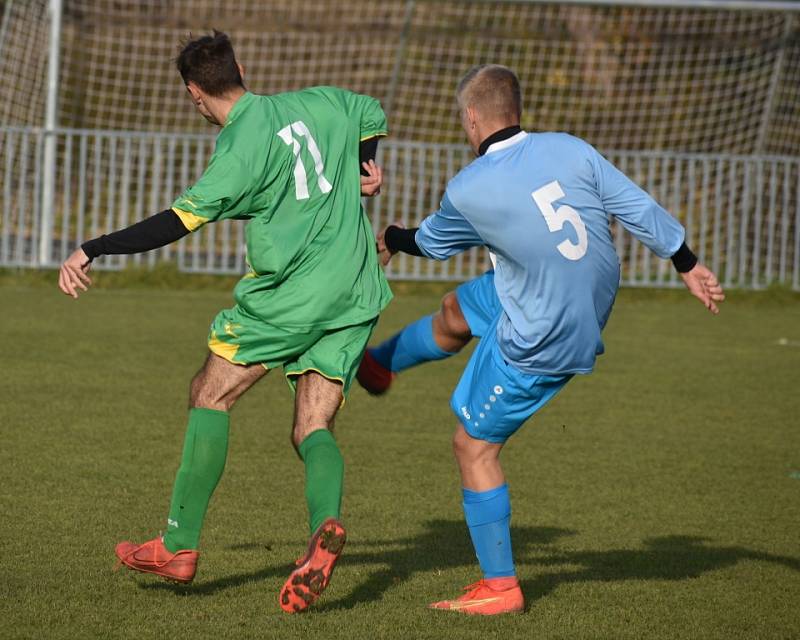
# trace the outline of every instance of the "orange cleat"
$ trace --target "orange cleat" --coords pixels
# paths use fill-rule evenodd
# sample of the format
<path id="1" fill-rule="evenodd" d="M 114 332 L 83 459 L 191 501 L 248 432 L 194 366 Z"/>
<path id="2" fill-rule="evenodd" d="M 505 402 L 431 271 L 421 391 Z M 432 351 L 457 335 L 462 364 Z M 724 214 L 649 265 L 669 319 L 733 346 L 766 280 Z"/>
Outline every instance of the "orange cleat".
<path id="1" fill-rule="evenodd" d="M 161 536 L 140 545 L 127 541 L 119 543 L 115 548 L 115 552 L 118 558 L 118 566 L 124 565 L 131 569 L 146 573 L 152 573 L 168 580 L 183 583 L 190 583 L 195 575 L 199 552 L 192 550 L 180 550 L 175 553 L 168 551 L 164 545 Z"/>
<path id="2" fill-rule="evenodd" d="M 373 395 L 382 395 L 388 391 L 396 374 L 382 366 L 372 355 L 369 349 L 364 352 L 363 357 L 356 375 L 356 378 L 360 385 L 369 393 Z"/>
<path id="3" fill-rule="evenodd" d="M 311 538 L 305 555 L 296 561 L 297 567 L 288 578 L 281 591 L 279 600 L 281 608 L 288 613 L 302 612 L 310 606 L 321 594 L 328 585 L 335 566 L 346 541 L 346 531 L 337 519 L 328 518 L 318 528 Z"/>
<path id="4" fill-rule="evenodd" d="M 428 606 L 434 609 L 457 611 L 464 614 L 481 615 L 492 615 L 522 612 L 524 608 L 524 596 L 516 578 L 494 578 L 492 579 L 483 579 L 464 588 L 467 593 L 456 600 L 447 600 L 434 603 Z"/>

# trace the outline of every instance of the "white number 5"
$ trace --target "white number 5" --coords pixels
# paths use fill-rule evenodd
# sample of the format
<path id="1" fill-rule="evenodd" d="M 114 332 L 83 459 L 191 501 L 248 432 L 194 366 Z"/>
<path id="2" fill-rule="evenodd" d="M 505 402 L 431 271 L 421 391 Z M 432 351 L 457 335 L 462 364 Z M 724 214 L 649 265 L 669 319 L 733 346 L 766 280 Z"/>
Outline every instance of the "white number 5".
<path id="1" fill-rule="evenodd" d="M 567 238 L 557 245 L 558 251 L 567 259 L 577 261 L 585 255 L 588 245 L 588 238 L 586 228 L 577 211 L 568 205 L 562 205 L 554 210 L 553 203 L 566 195 L 557 181 L 553 181 L 531 193 L 532 197 L 542 214 L 551 233 L 562 229 L 565 222 L 570 224 L 574 227 L 578 240 L 576 245 Z"/>

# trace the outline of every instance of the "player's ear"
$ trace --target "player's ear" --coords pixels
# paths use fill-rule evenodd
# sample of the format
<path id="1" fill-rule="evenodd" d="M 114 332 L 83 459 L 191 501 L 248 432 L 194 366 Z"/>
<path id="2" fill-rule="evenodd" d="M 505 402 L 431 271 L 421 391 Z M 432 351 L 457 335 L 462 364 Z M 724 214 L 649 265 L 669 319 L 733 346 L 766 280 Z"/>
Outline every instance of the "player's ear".
<path id="1" fill-rule="evenodd" d="M 197 85 L 192 81 L 188 81 L 186 85 L 187 90 L 191 96 L 193 101 L 197 104 L 202 101 L 202 95 L 201 91 Z"/>
<path id="2" fill-rule="evenodd" d="M 470 128 L 474 130 L 476 126 L 477 114 L 475 108 L 469 105 L 466 109 L 467 121 Z"/>
<path id="3" fill-rule="evenodd" d="M 244 80 L 245 74 L 245 69 L 243 65 L 237 61 L 237 65 L 242 81 Z"/>

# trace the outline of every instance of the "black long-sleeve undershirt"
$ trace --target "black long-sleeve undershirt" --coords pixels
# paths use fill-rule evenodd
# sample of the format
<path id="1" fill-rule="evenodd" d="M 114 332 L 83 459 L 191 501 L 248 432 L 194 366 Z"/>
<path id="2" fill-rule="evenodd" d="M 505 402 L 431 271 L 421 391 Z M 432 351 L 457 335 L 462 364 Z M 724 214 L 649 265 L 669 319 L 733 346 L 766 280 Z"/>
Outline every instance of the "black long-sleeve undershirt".
<path id="1" fill-rule="evenodd" d="M 418 228 L 406 229 L 395 226 L 391 226 L 386 229 L 384 239 L 385 243 L 390 252 L 395 253 L 399 251 L 414 256 L 422 256 L 424 255 L 417 244 L 415 238 Z M 697 264 L 698 260 L 695 255 L 684 242 L 675 253 L 670 257 L 674 266 L 679 273 L 684 273 L 689 271 Z"/>
<path id="2" fill-rule="evenodd" d="M 406 229 L 395 226 L 389 226 L 386 230 L 384 238 L 384 242 L 391 253 L 395 253 L 399 251 L 414 256 L 424 256 L 416 242 L 415 237 L 418 228 Z"/>
<path id="3" fill-rule="evenodd" d="M 131 254 L 143 252 L 158 248 L 176 241 L 190 233 L 174 210 L 168 209 L 143 220 L 126 228 L 85 242 L 80 246 L 91 260 L 102 255 Z"/>
<path id="4" fill-rule="evenodd" d="M 361 175 L 366 176 L 369 174 L 363 168 L 362 163 L 367 163 L 371 160 L 374 160 L 376 156 L 379 139 L 379 137 L 375 137 L 369 138 L 360 142 L 359 149 L 359 154 L 360 158 L 359 165 Z"/>
<path id="5" fill-rule="evenodd" d="M 696 265 L 698 261 L 697 257 L 688 247 L 684 241 L 677 251 L 671 256 L 671 260 L 676 270 L 680 273 L 685 273 L 693 269 Z"/>
<path id="6" fill-rule="evenodd" d="M 81 246 L 90 261 L 99 256 L 140 253 L 159 248 L 176 241 L 190 233 L 178 215 L 170 208 L 126 228 L 85 242 Z M 377 136 L 361 141 L 359 148 L 359 163 L 375 160 L 379 138 Z M 361 175 L 367 175 L 360 163 Z"/>

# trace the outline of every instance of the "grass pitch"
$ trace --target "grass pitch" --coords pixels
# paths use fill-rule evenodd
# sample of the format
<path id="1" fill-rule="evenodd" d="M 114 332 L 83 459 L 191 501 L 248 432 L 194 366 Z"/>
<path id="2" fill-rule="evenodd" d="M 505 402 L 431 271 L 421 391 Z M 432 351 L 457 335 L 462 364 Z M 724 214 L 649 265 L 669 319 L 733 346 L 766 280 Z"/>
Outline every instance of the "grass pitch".
<path id="1" fill-rule="evenodd" d="M 7 283 L 0 290 L 3 299 L 0 387 L 0 638 L 674 638 L 800 638 L 800 297 L 787 293 L 732 293 L 716 319 L 683 292 L 622 291 L 605 334 L 607 350 L 593 375 L 579 377 L 514 437 L 503 455 L 513 503 L 513 545 L 528 606 L 525 614 L 482 619 L 426 610 L 426 603 L 454 595 L 479 576 L 461 514 L 459 485 L 449 443 L 455 420 L 448 408 L 448 397 L 466 360 L 466 354 L 405 373 L 387 398 L 375 400 L 356 388 L 336 424 L 347 465 L 344 516 L 350 540 L 328 591 L 309 614 L 289 616 L 278 609 L 278 590 L 307 539 L 302 467 L 290 446 L 291 395 L 279 372 L 272 372 L 234 408 L 228 467 L 207 514 L 198 576 L 192 586 L 174 586 L 149 576 L 114 570 L 113 544 L 125 538 L 143 542 L 163 529 L 185 428 L 188 381 L 204 360 L 206 330 L 215 311 L 231 303 L 226 291 L 93 290 L 76 303 L 56 291 L 55 280 L 47 287 Z M 431 288 L 398 287 L 402 292 L 380 321 L 376 341 L 437 306 L 439 296 Z"/>

